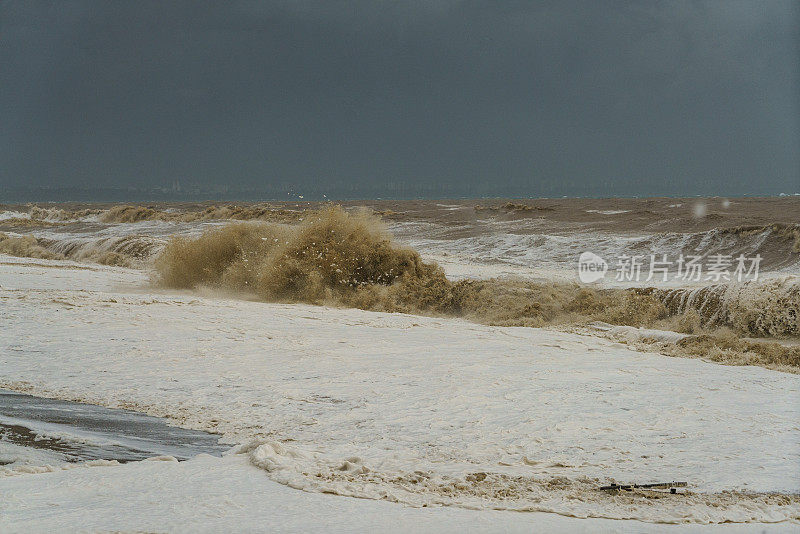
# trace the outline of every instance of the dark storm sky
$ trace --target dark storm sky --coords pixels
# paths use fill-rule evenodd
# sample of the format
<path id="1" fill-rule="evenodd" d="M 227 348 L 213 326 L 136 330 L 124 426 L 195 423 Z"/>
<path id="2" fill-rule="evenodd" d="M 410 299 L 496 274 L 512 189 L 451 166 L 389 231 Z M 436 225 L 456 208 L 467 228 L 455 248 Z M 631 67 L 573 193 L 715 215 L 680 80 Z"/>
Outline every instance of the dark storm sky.
<path id="1" fill-rule="evenodd" d="M 800 191 L 800 21 L 795 1 L 627 2 L 597 1 L 375 1 L 293 0 L 284 2 L 2 1 L 0 10 L 0 186 L 148 186 L 173 182 L 258 188 L 270 184 L 317 185 L 447 184 L 454 191 L 596 194 L 770 194 Z"/>

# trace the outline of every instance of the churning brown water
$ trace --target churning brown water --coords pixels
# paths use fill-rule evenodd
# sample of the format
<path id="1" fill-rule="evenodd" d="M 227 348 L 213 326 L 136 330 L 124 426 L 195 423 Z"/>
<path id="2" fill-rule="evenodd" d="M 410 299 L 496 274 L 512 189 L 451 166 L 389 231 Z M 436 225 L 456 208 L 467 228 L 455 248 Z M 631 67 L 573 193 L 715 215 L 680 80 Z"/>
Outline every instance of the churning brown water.
<path id="1" fill-rule="evenodd" d="M 213 288 L 270 301 L 316 303 L 384 311 L 457 316 L 488 324 L 515 326 L 575 325 L 599 320 L 611 324 L 656 327 L 719 337 L 722 327 L 727 350 L 770 351 L 770 358 L 800 367 L 796 345 L 765 349 L 731 345 L 730 338 L 799 336 L 800 287 L 796 279 L 800 258 L 800 198 L 755 199 L 545 199 L 529 200 L 375 201 L 338 205 L 298 202 L 230 205 L 191 204 L 5 206 L 0 213 L 0 253 L 48 259 L 67 259 L 150 269 L 154 284 L 178 289 Z M 586 249 L 608 258 L 624 254 L 760 256 L 762 280 L 646 288 L 598 287 L 544 277 L 495 276 L 507 268 L 537 268 L 574 274 L 578 255 Z M 484 276 L 449 278 L 435 260 L 483 266 Z"/>

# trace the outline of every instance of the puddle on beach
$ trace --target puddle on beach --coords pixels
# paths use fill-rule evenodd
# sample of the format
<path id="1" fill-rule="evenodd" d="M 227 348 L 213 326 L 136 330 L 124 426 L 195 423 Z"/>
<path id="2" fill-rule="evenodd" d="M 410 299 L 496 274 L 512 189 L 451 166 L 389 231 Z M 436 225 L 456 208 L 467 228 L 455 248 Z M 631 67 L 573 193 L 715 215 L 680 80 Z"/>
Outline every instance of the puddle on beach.
<path id="1" fill-rule="evenodd" d="M 219 435 L 170 426 L 162 419 L 127 410 L 111 409 L 92 405 L 37 397 L 0 389 L 0 465 L 18 462 L 19 453 L 3 455 L 3 445 L 16 451 L 25 450 L 34 453 L 45 453 L 66 462 L 75 462 L 100 459 L 124 462 L 137 461 L 156 456 L 168 455 L 183 461 L 202 453 L 219 456 L 231 446 L 218 444 Z"/>

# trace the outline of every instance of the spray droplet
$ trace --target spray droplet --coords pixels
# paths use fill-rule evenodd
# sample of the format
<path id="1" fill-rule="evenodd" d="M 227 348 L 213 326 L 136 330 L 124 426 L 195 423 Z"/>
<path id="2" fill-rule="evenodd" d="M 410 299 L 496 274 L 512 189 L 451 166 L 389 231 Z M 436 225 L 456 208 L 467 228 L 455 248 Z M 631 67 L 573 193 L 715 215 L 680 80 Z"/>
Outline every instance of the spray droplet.
<path id="1" fill-rule="evenodd" d="M 693 211 L 694 217 L 698 218 L 705 217 L 707 213 L 707 206 L 705 202 L 697 202 L 693 207 Z"/>

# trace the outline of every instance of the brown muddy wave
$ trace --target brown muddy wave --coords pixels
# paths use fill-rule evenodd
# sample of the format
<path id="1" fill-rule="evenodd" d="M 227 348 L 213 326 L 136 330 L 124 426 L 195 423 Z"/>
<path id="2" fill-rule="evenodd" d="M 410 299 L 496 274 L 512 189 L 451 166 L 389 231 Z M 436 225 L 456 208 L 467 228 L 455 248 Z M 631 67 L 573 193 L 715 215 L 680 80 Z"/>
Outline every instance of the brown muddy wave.
<path id="1" fill-rule="evenodd" d="M 415 250 L 397 245 L 378 218 L 367 212 L 348 212 L 339 207 L 331 207 L 310 214 L 297 226 L 237 223 L 209 230 L 197 238 L 174 237 L 155 260 L 155 282 L 166 287 L 181 288 L 212 287 L 254 295 L 263 300 L 338 305 L 380 311 L 457 316 L 486 324 L 509 326 L 538 326 L 599 321 L 620 325 L 653 326 L 675 318 L 690 322 L 697 316 L 698 327 L 727 326 L 745 335 L 798 336 L 798 311 L 800 307 L 800 286 L 788 279 L 765 282 L 721 285 L 698 289 L 596 289 L 570 283 L 540 282 L 502 279 L 449 281 L 438 264 L 425 262 Z"/>
<path id="2" fill-rule="evenodd" d="M 419 284 L 436 286 L 448 283 L 441 268 L 434 264 L 424 262 L 414 250 L 397 246 L 379 220 L 366 212 L 349 213 L 338 207 L 331 207 L 307 215 L 299 225 L 291 226 L 272 224 L 236 223 L 207 231 L 198 238 L 174 237 L 155 260 L 158 283 L 166 287 L 183 288 L 210 286 L 252 293 L 266 300 L 336 304 L 374 309 L 399 306 L 407 299 L 405 294 Z"/>
<path id="3" fill-rule="evenodd" d="M 633 253 L 649 254 L 654 251 L 665 253 L 672 258 L 680 254 L 686 257 L 697 255 L 706 258 L 719 254 L 736 258 L 741 255 L 747 258 L 761 257 L 760 266 L 762 270 L 775 270 L 791 268 L 800 265 L 800 225 L 793 224 L 774 223 L 765 225 L 757 225 L 717 228 L 701 232 L 684 234 L 675 233 L 654 235 L 643 240 L 634 247 Z"/>
<path id="4" fill-rule="evenodd" d="M 270 206 L 254 205 L 243 206 L 239 205 L 213 206 L 197 211 L 176 211 L 162 210 L 139 206 L 115 206 L 100 215 L 100 221 L 110 223 L 129 223 L 154 220 L 163 221 L 188 222 L 219 220 L 237 220 L 244 221 L 255 220 L 281 222 L 287 222 L 297 219 L 300 212 L 296 210 L 292 210 L 276 208 Z"/>
<path id="5" fill-rule="evenodd" d="M 503 279 L 450 281 L 436 263 L 425 262 L 417 251 L 397 244 L 379 218 L 366 210 L 346 210 L 337 206 L 328 206 L 318 211 L 306 211 L 300 223 L 289 225 L 259 221 L 237 222 L 211 228 L 198 237 L 175 236 L 168 240 L 144 235 L 70 238 L 58 240 L 0 233 L 0 253 L 47 259 L 69 259 L 132 267 L 153 267 L 153 282 L 163 287 L 184 289 L 209 288 L 274 302 L 299 302 L 361 308 L 367 310 L 458 317 L 489 325 L 530 327 L 584 325 L 599 321 L 616 325 L 668 329 L 693 335 L 679 345 L 679 356 L 708 357 L 724 363 L 749 364 L 800 371 L 800 345 L 788 346 L 771 343 L 750 343 L 744 337 L 791 337 L 800 335 L 800 285 L 796 277 L 782 277 L 755 282 L 722 284 L 697 288 L 593 288 L 572 283 Z M 747 234 L 756 231 L 749 227 L 730 231 Z M 795 236 L 780 227 L 767 230 Z M 763 229 L 756 238 L 764 242 Z"/>
<path id="6" fill-rule="evenodd" d="M 793 225 L 787 224 L 775 223 L 769 225 L 739 226 L 722 230 L 722 232 L 741 236 L 753 236 L 765 233 L 771 233 L 776 237 L 791 241 L 792 243 L 792 252 L 796 253 L 800 253 L 800 225 Z"/>
<path id="7" fill-rule="evenodd" d="M 671 318 L 681 319 L 675 329 L 692 332 L 704 327 L 729 327 L 745 336 L 799 336 L 800 286 L 786 277 L 767 282 L 716 285 L 697 288 L 653 289 L 596 289 L 574 284 L 502 279 L 449 281 L 437 264 L 424 262 L 417 251 L 396 244 L 380 219 L 370 211 L 330 206 L 314 211 L 295 211 L 303 216 L 298 224 L 291 225 L 262 222 L 262 218 L 283 217 L 287 213 L 265 206 L 208 207 L 200 211 L 174 213 L 135 206 L 117 206 L 98 212 L 87 209 L 46 211 L 49 218 L 96 215 L 106 219 L 132 222 L 162 217 L 190 216 L 196 220 L 220 217 L 254 217 L 257 221 L 233 223 L 205 231 L 200 237 L 173 237 L 167 244 L 164 239 L 146 235 L 69 237 L 60 240 L 0 233 L 0 253 L 47 259 L 68 259 L 134 267 L 149 266 L 155 256 L 156 282 L 166 287 L 187 288 L 206 286 L 247 293 L 268 301 L 305 302 L 349 306 L 373 310 L 458 316 L 482 323 L 509 326 L 539 326 L 599 321 L 620 325 L 653 326 Z M 800 256 L 791 249 L 797 248 L 800 231 L 797 226 L 773 224 L 717 229 L 680 236 L 679 242 L 657 235 L 651 238 L 662 248 L 672 246 L 708 252 L 739 250 L 780 256 L 773 263 L 797 262 Z"/>
<path id="8" fill-rule="evenodd" d="M 703 325 L 712 325 L 729 326 L 738 332 L 754 336 L 800 336 L 800 285 L 795 278 L 778 278 L 758 282 L 752 281 L 735 284 L 719 284 L 695 288 L 652 289 L 652 294 L 664 303 L 670 315 L 684 315 L 690 311 L 696 312 Z"/>
<path id="9" fill-rule="evenodd" d="M 571 264 L 574 251 L 563 244 L 563 236 L 569 236 L 600 248 L 593 251 L 608 259 L 621 254 L 637 255 L 666 254 L 674 261 L 679 255 L 708 257 L 717 254 L 752 257 L 761 255 L 761 270 L 784 270 L 800 267 L 800 227 L 795 216 L 800 202 L 780 199 L 742 199 L 735 202 L 736 209 L 697 217 L 691 216 L 691 201 L 678 202 L 662 199 L 615 199 L 541 199 L 483 205 L 472 201 L 456 201 L 452 204 L 441 204 L 431 201 L 375 201 L 364 203 L 375 212 L 401 226 L 405 223 L 426 223 L 433 229 L 428 237 L 435 240 L 464 239 L 464 251 L 475 256 L 505 258 L 513 263 L 519 250 L 535 250 L 543 263 Z M 84 223 L 95 224 L 121 224 L 151 221 L 190 223 L 209 221 L 259 221 L 295 224 L 308 213 L 325 207 L 318 203 L 272 203 L 215 205 L 197 204 L 108 205 L 39 206 L 33 205 L 14 207 L 15 211 L 26 216 L 0 220 L 0 228 L 12 230 Z M 502 240 L 498 240 L 498 223 L 501 229 Z M 354 204 L 347 209 L 358 209 Z"/>
<path id="10" fill-rule="evenodd" d="M 14 236 L 3 233 L 0 233 L 0 253 L 21 257 L 27 257 L 41 259 L 64 259 L 63 255 L 54 252 L 41 245 L 36 237 L 28 235 L 18 236 Z"/>
<path id="11" fill-rule="evenodd" d="M 135 205 L 115 205 L 108 208 L 82 208 L 74 209 L 50 207 L 30 206 L 26 209 L 30 219 L 15 220 L 15 224 L 35 226 L 87 220 L 88 219 L 104 223 L 133 223 L 147 221 L 189 222 L 219 220 L 257 220 L 281 222 L 295 220 L 301 211 L 279 208 L 268 205 L 242 205 L 206 206 L 190 210 L 165 209 Z"/>
<path id="12" fill-rule="evenodd" d="M 113 266 L 136 267 L 142 266 L 163 247 L 164 241 L 148 236 L 140 235 L 99 238 L 75 238 L 56 240 L 26 235 L 11 235 L 0 232 L 0 253 L 21 257 L 44 259 L 63 260 L 67 259 Z"/>
<path id="13" fill-rule="evenodd" d="M 666 316 L 666 308 L 652 295 L 620 290 L 601 291 L 582 288 L 575 284 L 545 284 L 522 281 L 492 280 L 449 281 L 438 264 L 425 262 L 415 250 L 397 245 L 377 218 L 367 212 L 350 213 L 338 207 L 330 207 L 309 215 L 299 225 L 235 224 L 207 231 L 198 238 L 174 237 L 155 260 L 155 283 L 167 287 L 189 289 L 203 286 L 251 294 L 268 301 L 313 303 L 353 307 L 378 311 L 458 316 L 489 324 L 513 326 L 540 326 L 585 318 L 602 318 L 611 322 L 641 325 Z"/>

